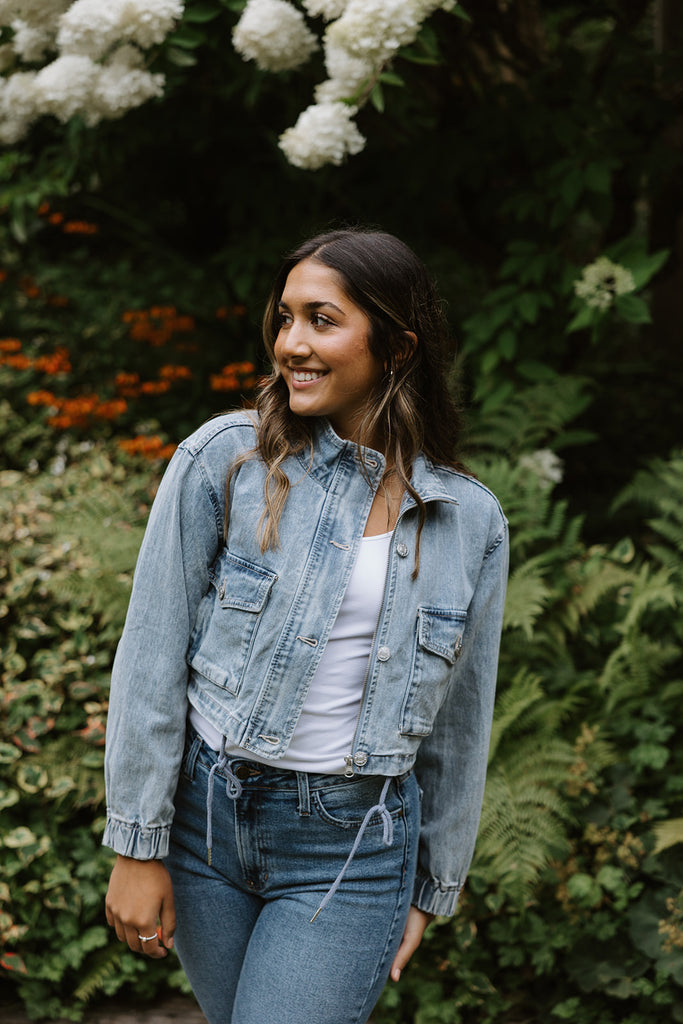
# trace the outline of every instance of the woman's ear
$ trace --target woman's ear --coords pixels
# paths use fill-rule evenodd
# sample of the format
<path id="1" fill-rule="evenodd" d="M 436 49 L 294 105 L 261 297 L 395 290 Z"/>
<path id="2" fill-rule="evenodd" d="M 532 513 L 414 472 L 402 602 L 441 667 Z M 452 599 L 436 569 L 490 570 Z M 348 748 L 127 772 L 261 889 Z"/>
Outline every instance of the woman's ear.
<path id="1" fill-rule="evenodd" d="M 392 368 L 399 369 L 403 367 L 404 363 L 408 361 L 414 353 L 417 347 L 417 335 L 411 331 L 405 330 L 399 332 L 396 336 L 396 347 L 392 357 Z"/>

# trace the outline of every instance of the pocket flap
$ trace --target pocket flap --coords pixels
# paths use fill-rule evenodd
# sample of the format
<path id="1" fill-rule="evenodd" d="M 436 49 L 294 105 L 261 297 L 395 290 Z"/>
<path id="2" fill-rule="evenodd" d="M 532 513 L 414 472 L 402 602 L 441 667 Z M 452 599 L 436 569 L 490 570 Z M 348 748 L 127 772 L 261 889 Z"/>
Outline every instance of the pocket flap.
<path id="1" fill-rule="evenodd" d="M 418 639 L 420 646 L 429 651 L 440 656 L 452 665 L 459 656 L 462 649 L 462 639 L 466 618 L 466 613 L 458 610 L 419 607 L 418 612 Z"/>
<path id="2" fill-rule="evenodd" d="M 278 577 L 276 573 L 248 562 L 226 551 L 215 583 L 221 606 L 256 613 L 261 612 L 265 604 L 271 589 Z"/>

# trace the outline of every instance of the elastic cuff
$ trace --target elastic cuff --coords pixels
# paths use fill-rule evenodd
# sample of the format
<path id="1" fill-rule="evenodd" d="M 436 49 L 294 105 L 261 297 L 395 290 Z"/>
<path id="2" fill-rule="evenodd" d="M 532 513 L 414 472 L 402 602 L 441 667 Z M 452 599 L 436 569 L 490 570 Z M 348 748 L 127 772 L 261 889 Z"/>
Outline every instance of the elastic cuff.
<path id="1" fill-rule="evenodd" d="M 418 875 L 415 881 L 412 904 L 425 912 L 439 916 L 452 916 L 455 911 L 462 886 L 446 888 L 437 881 L 426 876 Z"/>
<path id="2" fill-rule="evenodd" d="M 132 824 L 116 818 L 108 817 L 102 841 L 103 845 L 111 848 L 118 854 L 140 860 L 162 859 L 168 855 L 169 850 L 170 826 L 144 827 L 136 824 Z"/>

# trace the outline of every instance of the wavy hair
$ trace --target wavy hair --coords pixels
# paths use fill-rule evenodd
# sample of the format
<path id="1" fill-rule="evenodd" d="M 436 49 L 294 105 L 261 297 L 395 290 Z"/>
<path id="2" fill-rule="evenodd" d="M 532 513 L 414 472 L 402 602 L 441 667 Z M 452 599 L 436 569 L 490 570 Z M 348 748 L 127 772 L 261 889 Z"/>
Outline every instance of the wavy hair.
<path id="1" fill-rule="evenodd" d="M 333 231 L 310 238 L 284 259 L 274 283 L 263 317 L 263 339 L 274 369 L 264 382 L 255 404 L 259 414 L 256 447 L 239 458 L 230 470 L 226 484 L 226 498 L 233 475 L 246 460 L 258 454 L 267 467 L 260 537 L 262 551 L 278 545 L 278 523 L 291 485 L 282 465 L 288 456 L 313 448 L 310 418 L 297 416 L 289 407 L 288 388 L 277 367 L 274 348 L 280 324 L 278 308 L 290 271 L 303 260 L 313 260 L 335 271 L 346 294 L 368 316 L 369 325 L 368 350 L 386 369 L 370 395 L 356 439 L 359 449 L 372 446 L 370 439 L 381 437 L 389 473 L 395 473 L 402 486 L 415 500 L 419 511 L 415 574 L 419 567 L 419 542 L 427 508 L 410 482 L 413 461 L 420 450 L 429 460 L 467 472 L 455 456 L 461 430 L 461 418 L 447 387 L 445 356 L 447 332 L 441 302 L 426 268 L 407 245 L 394 236 L 377 230 L 357 228 Z M 226 538 L 228 504 L 226 500 Z"/>

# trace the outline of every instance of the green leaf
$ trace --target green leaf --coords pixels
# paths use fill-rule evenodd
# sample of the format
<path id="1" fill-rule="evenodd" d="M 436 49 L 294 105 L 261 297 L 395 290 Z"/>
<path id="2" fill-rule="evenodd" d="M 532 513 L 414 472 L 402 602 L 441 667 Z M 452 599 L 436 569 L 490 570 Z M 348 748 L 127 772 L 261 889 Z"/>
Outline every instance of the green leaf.
<path id="1" fill-rule="evenodd" d="M 639 323 L 643 324 L 652 322 L 651 315 L 647 304 L 641 297 L 631 294 L 616 296 L 614 303 L 615 310 L 626 321 L 632 323 Z"/>
<path id="2" fill-rule="evenodd" d="M 198 59 L 190 53 L 188 53 L 181 49 L 174 47 L 169 47 L 166 53 L 168 60 L 173 64 L 179 67 L 190 67 L 194 66 L 198 63 Z"/>
<path id="3" fill-rule="evenodd" d="M 384 84 L 401 87 L 405 86 L 405 82 L 403 78 L 397 74 L 390 72 L 382 72 L 379 77 L 379 81 Z"/>
<path id="4" fill-rule="evenodd" d="M 460 3 L 457 3 L 455 7 L 451 9 L 450 13 L 451 13 L 463 20 L 467 22 L 472 22 L 472 18 L 462 7 Z"/>
<path id="5" fill-rule="evenodd" d="M 182 19 L 182 23 L 206 23 L 218 17 L 221 13 L 220 7 L 209 3 L 189 6 L 186 6 Z"/>
<path id="6" fill-rule="evenodd" d="M 370 95 L 370 99 L 374 107 L 379 113 L 383 113 L 385 109 L 385 102 L 382 88 L 379 82 L 373 87 Z"/>
<path id="7" fill-rule="evenodd" d="M 566 333 L 570 333 L 593 326 L 600 318 L 602 312 L 592 307 L 584 305 L 569 323 L 566 329 Z"/>
<path id="8" fill-rule="evenodd" d="M 207 38 L 206 32 L 202 30 L 189 27 L 181 27 L 179 30 L 171 34 L 168 38 L 168 42 L 171 47 L 180 47 L 184 49 L 194 49 L 202 45 L 206 42 Z"/>

